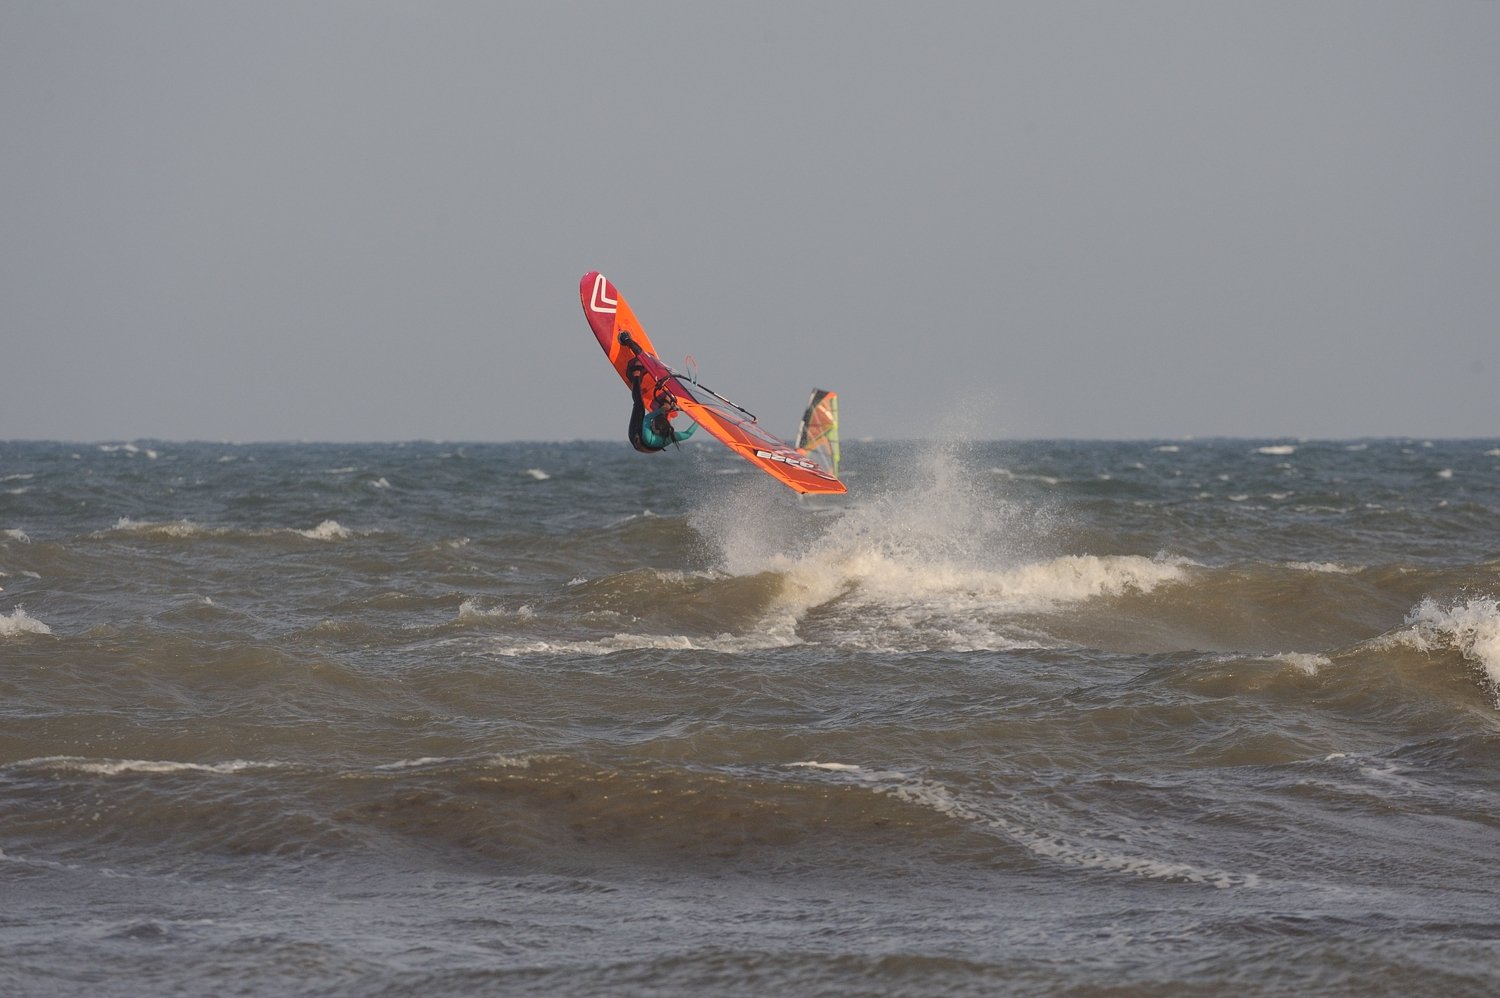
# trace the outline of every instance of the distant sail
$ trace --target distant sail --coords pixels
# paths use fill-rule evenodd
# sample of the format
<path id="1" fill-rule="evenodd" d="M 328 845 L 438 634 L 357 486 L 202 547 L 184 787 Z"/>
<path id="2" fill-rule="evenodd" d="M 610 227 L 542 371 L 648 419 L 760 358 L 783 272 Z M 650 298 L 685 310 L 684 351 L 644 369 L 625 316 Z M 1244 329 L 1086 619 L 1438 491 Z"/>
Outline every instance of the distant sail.
<path id="1" fill-rule="evenodd" d="M 814 389 L 801 422 L 796 443 L 797 449 L 816 462 L 830 474 L 837 477 L 840 458 L 837 393 L 828 390 Z"/>

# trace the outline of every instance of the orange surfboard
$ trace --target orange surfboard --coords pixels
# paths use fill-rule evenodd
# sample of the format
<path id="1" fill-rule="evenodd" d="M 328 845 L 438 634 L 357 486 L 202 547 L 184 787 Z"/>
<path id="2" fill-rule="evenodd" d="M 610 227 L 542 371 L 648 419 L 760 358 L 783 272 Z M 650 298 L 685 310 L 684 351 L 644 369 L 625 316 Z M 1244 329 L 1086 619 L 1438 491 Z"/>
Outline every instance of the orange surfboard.
<path id="1" fill-rule="evenodd" d="M 840 480 L 790 444 L 761 428 L 754 415 L 686 375 L 676 372 L 662 362 L 626 300 L 602 274 L 589 271 L 580 281 L 580 296 L 586 319 L 610 362 L 626 385 L 630 384 L 625 368 L 638 356 L 647 373 L 642 379 L 643 398 L 653 398 L 659 390 L 670 393 L 679 411 L 702 426 L 704 430 L 768 474 L 799 493 L 843 493 L 847 490 Z"/>

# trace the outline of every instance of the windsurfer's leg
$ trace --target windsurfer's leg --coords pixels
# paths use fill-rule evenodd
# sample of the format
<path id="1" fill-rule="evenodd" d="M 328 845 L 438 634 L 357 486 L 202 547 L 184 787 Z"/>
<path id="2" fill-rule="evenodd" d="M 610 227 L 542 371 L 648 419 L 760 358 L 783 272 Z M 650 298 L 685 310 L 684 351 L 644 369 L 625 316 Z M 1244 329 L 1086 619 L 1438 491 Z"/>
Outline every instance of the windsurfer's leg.
<path id="1" fill-rule="evenodd" d="M 643 428 L 645 416 L 645 407 L 641 390 L 641 379 L 645 369 L 637 360 L 632 360 L 625 370 L 632 390 L 632 409 L 628 429 L 628 439 L 636 450 L 645 453 L 651 453 L 662 448 L 650 446 L 643 437 Z"/>
<path id="2" fill-rule="evenodd" d="M 637 382 L 637 389 L 633 394 L 633 403 L 628 426 L 627 434 L 629 441 L 636 450 L 643 452 L 649 450 L 645 446 L 641 436 L 645 410 L 640 395 Z"/>

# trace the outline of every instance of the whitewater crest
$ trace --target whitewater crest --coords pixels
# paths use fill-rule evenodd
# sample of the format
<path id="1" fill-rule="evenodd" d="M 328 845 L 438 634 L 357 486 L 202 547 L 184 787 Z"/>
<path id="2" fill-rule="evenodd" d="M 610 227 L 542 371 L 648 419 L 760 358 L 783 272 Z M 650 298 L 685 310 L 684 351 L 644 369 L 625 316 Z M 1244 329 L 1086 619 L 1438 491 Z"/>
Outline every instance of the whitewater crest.
<path id="1" fill-rule="evenodd" d="M 158 521 L 136 520 L 130 517 L 123 516 L 118 518 L 112 528 L 114 532 L 151 536 L 184 538 L 210 534 L 211 530 L 189 520 Z"/>
<path id="2" fill-rule="evenodd" d="M 319 541 L 334 541 L 350 539 L 355 536 L 354 532 L 332 519 L 325 519 L 312 528 L 289 528 L 278 530 L 250 531 L 242 534 L 233 528 L 205 526 L 189 519 L 164 521 L 138 520 L 123 515 L 112 525 L 111 532 L 147 537 L 182 539 L 243 536 L 259 537 L 292 534 Z"/>
<path id="3" fill-rule="evenodd" d="M 165 774 L 190 772 L 224 774 L 229 774 L 256 769 L 277 768 L 284 764 L 273 762 L 257 762 L 238 759 L 215 763 L 199 763 L 162 760 L 130 759 L 100 759 L 72 756 L 51 756 L 22 760 L 13 764 L 17 767 L 35 769 L 68 771 L 107 776 L 127 774 Z"/>
<path id="4" fill-rule="evenodd" d="M 790 763 L 788 768 L 809 770 L 834 780 L 858 785 L 877 793 L 888 795 L 913 806 L 930 809 L 950 819 L 1000 834 L 1040 859 L 1066 866 L 1169 882 L 1201 885 L 1220 889 L 1257 887 L 1261 881 L 1257 874 L 1207 868 L 1194 864 L 1125 853 L 1077 834 L 1033 827 L 1034 815 L 1006 816 L 994 813 L 992 807 L 969 799 L 937 780 L 891 770 L 876 770 L 853 764 L 817 761 Z"/>
<path id="5" fill-rule="evenodd" d="M 505 657 L 553 656 L 602 657 L 620 652 L 646 650 L 700 652 L 735 654 L 789 647 L 802 643 L 790 628 L 768 630 L 747 635 L 724 633 L 709 637 L 674 634 L 617 633 L 609 637 L 590 640 L 537 640 L 517 642 L 508 641 L 495 644 L 492 649 L 494 654 Z"/>
<path id="6" fill-rule="evenodd" d="M 512 608 L 500 606 L 486 607 L 474 598 L 466 598 L 460 605 L 456 620 L 463 623 L 486 620 L 527 619 L 535 617 L 536 613 L 532 606 L 525 604 Z"/>
<path id="7" fill-rule="evenodd" d="M 51 634 L 51 628 L 45 623 L 29 615 L 24 608 L 19 606 L 9 614 L 0 614 L 0 638 L 6 638 L 15 637 L 26 634 L 37 634 L 44 635 Z"/>
<path id="8" fill-rule="evenodd" d="M 767 500 L 763 491 L 735 491 L 690 515 L 690 524 L 718 551 L 721 570 L 736 578 L 771 572 L 781 580 L 780 592 L 760 626 L 782 632 L 816 633 L 821 641 L 869 650 L 994 650 L 1057 644 L 1014 618 L 1093 600 L 1148 593 L 1185 580 L 1197 565 L 1189 560 L 1165 556 L 1048 553 L 1057 515 L 1049 508 L 1015 502 L 1005 495 L 1006 479 L 967 467 L 959 454 L 937 451 L 917 454 L 911 482 L 830 510 L 831 515 L 808 517 L 802 509 Z M 815 616 L 821 629 L 802 626 Z"/>
<path id="9" fill-rule="evenodd" d="M 1422 600 L 1406 617 L 1407 628 L 1396 636 L 1398 640 L 1422 652 L 1455 651 L 1482 673 L 1496 706 L 1500 708 L 1500 600 L 1484 597 L 1473 597 L 1466 600 L 1445 605 L 1431 598 Z"/>
<path id="10" fill-rule="evenodd" d="M 326 541 L 345 540 L 354 536 L 352 531 L 344 527 L 335 520 L 328 519 L 322 521 L 315 528 L 295 531 L 300 535 L 313 540 Z"/>

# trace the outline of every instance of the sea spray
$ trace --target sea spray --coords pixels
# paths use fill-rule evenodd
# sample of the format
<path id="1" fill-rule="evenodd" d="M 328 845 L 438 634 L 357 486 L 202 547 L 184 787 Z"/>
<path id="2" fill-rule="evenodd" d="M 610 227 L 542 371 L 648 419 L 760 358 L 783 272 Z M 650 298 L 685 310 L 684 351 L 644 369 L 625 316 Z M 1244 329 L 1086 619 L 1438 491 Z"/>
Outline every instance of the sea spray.
<path id="1" fill-rule="evenodd" d="M 813 564 L 832 566 L 872 559 L 906 565 L 958 570 L 993 568 L 1014 564 L 1023 551 L 1032 550 L 1049 529 L 1051 513 L 1009 501 L 991 477 L 964 460 L 959 446 L 923 447 L 911 443 L 899 465 L 902 475 L 884 480 L 869 479 L 846 500 L 792 500 L 754 480 L 719 486 L 691 511 L 688 521 L 710 546 L 720 568 L 735 575 L 808 568 Z"/>
<path id="2" fill-rule="evenodd" d="M 754 482 L 721 489 L 691 513 L 688 521 L 713 549 L 724 571 L 738 576 L 770 571 L 782 579 L 782 593 L 772 611 L 780 621 L 796 621 L 815 608 L 836 601 L 858 618 L 881 620 L 875 628 L 835 628 L 839 640 L 888 649 L 905 647 L 998 648 L 1037 644 L 1038 634 L 1011 618 L 1059 604 L 1151 590 L 1182 578 L 1190 562 L 1133 555 L 1100 556 L 1049 551 L 1058 514 L 1054 510 L 1011 500 L 984 461 L 970 459 L 962 442 L 940 447 L 908 445 L 901 478 L 890 479 L 819 517 Z"/>
<path id="3" fill-rule="evenodd" d="M 1424 599 L 1407 617 L 1408 631 L 1404 634 L 1411 645 L 1422 651 L 1451 650 L 1458 653 L 1481 673 L 1496 704 L 1500 707 L 1500 599 L 1474 597 L 1462 602 L 1444 604 L 1432 599 Z"/>
<path id="4" fill-rule="evenodd" d="M 8 614 L 0 613 L 0 639 L 15 637 L 27 634 L 35 634 L 44 635 L 51 634 L 51 628 L 45 623 L 33 617 L 22 607 L 18 607 Z"/>

